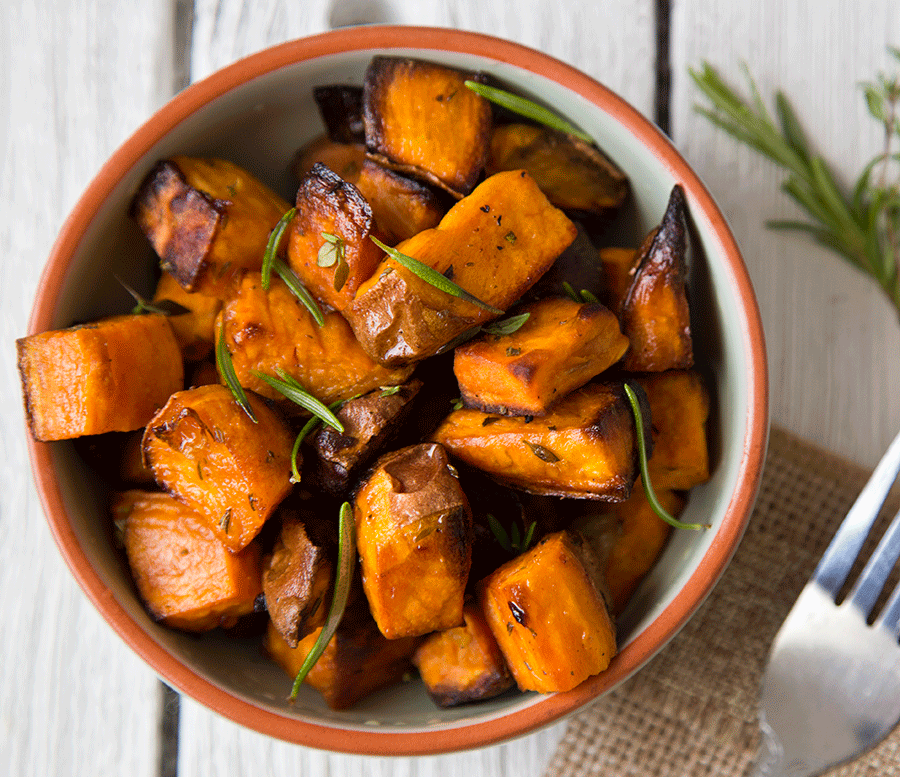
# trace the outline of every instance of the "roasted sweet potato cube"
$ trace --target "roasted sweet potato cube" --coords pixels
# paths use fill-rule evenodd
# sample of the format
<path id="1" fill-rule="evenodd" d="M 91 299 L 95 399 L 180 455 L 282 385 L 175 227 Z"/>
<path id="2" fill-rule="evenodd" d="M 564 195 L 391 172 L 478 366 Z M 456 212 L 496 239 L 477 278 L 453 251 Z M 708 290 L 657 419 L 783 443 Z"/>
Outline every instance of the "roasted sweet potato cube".
<path id="1" fill-rule="evenodd" d="M 667 489 L 685 490 L 708 480 L 710 476 L 709 455 L 706 434 L 706 423 L 710 410 L 709 394 L 700 375 L 693 371 L 669 371 L 655 375 L 642 377 L 637 380 L 646 391 L 652 416 L 654 448 L 648 462 L 650 481 L 655 489 Z"/>
<path id="2" fill-rule="evenodd" d="M 440 197 L 428 186 L 367 159 L 363 163 L 358 178 L 354 183 L 370 205 L 383 240 L 390 245 L 395 245 L 423 231 L 437 226 L 448 209 L 445 204 L 446 196 Z"/>
<path id="3" fill-rule="evenodd" d="M 578 214 L 601 214 L 620 207 L 628 193 L 628 180 L 624 173 L 597 148 L 577 138 L 546 127 L 526 124 L 508 124 L 495 127 L 492 135 L 489 159 L 487 165 L 488 174 L 506 170 L 527 169 L 554 206 Z"/>
<path id="4" fill-rule="evenodd" d="M 186 361 L 198 361 L 212 353 L 215 319 L 222 305 L 220 298 L 185 291 L 172 275 L 164 271 L 158 282 L 152 302 L 157 305 L 169 302 L 186 309 L 187 312 L 172 314 L 167 317 Z"/>
<path id="5" fill-rule="evenodd" d="M 383 634 L 390 639 L 420 635 L 462 624 L 463 599 L 471 561 L 472 518 L 468 502 L 441 446 L 431 443 L 424 443 L 387 454 L 378 460 L 371 474 L 356 493 L 354 508 L 357 530 L 357 546 L 361 562 L 363 586 L 374 618 Z"/>
<path id="6" fill-rule="evenodd" d="M 661 225 L 647 237 L 639 252 L 637 267 L 630 287 L 621 307 L 622 329 L 631 342 L 631 348 L 624 362 L 625 369 L 637 372 L 657 372 L 670 369 L 685 369 L 693 366 L 693 355 L 689 308 L 686 291 L 687 266 L 686 262 L 687 234 L 684 193 L 677 184 L 673 189 Z"/>
<path id="7" fill-rule="evenodd" d="M 464 86 L 465 79 L 480 80 L 480 76 L 455 70 L 438 64 L 402 58 L 375 56 L 365 74 L 363 101 L 366 144 L 369 151 L 378 161 L 437 185 L 458 196 L 469 194 L 482 172 L 488 154 L 492 124 L 492 111 L 489 102 Z"/>
<path id="8" fill-rule="evenodd" d="M 421 640 L 415 637 L 390 640 L 384 637 L 371 617 L 345 617 L 323 653 L 304 681 L 320 693 L 330 708 L 337 710 L 346 709 L 375 691 L 400 681 L 411 668 L 410 658 Z M 265 647 L 270 656 L 292 677 L 296 676 L 303 662 L 318 638 L 321 628 L 317 629 L 292 649 L 270 622 L 265 641 Z"/>
<path id="9" fill-rule="evenodd" d="M 615 615 L 621 613 L 642 579 L 656 562 L 664 547 L 671 531 L 671 526 L 657 516 L 649 504 L 642 488 L 638 488 L 626 502 L 612 506 L 612 511 L 620 528 L 612 544 L 605 568 L 606 581 L 611 598 L 612 610 Z M 685 507 L 686 499 L 673 491 L 665 489 L 654 489 L 657 499 L 670 515 L 677 517 Z"/>
<path id="10" fill-rule="evenodd" d="M 418 669 L 430 696 L 437 705 L 444 708 L 495 697 L 513 686 L 514 681 L 495 639 L 479 607 L 468 604 L 464 609 L 464 625 L 429 635 L 417 649 L 412 660 Z"/>
<path id="11" fill-rule="evenodd" d="M 320 135 L 299 149 L 291 165 L 292 174 L 300 181 L 306 177 L 317 163 L 323 164 L 345 181 L 355 184 L 359 177 L 362 166 L 366 158 L 365 146 L 361 144 L 345 143 L 338 143 L 332 140 L 326 135 Z"/>
<path id="12" fill-rule="evenodd" d="M 382 256 L 382 252 L 369 238 L 376 229 L 371 207 L 355 186 L 345 181 L 324 165 L 316 164 L 300 184 L 296 198 L 297 214 L 291 222 L 287 253 L 289 264 L 309 291 L 320 301 L 338 310 L 343 310 L 353 298 L 361 283 L 372 275 Z"/>
<path id="13" fill-rule="evenodd" d="M 598 260 L 598 252 L 581 223 L 576 223 L 577 233 L 572 243 L 559 255 L 550 268 L 541 278 L 522 298 L 523 303 L 549 297 L 568 296 L 569 292 L 564 284 L 568 284 L 576 293 L 586 291 L 600 298 L 604 285 L 604 267 Z"/>
<path id="14" fill-rule="evenodd" d="M 638 465 L 634 418 L 621 384 L 588 384 L 563 399 L 544 416 L 539 418 L 494 415 L 466 408 L 451 412 L 431 438 L 444 445 L 452 456 L 487 473 L 500 482 L 532 493 L 615 502 L 627 499 L 638 474 Z M 645 423 L 650 412 L 644 412 Z"/>
<path id="15" fill-rule="evenodd" d="M 217 324 L 217 331 L 224 326 L 225 341 L 239 383 L 267 398 L 277 400 L 287 409 L 297 408 L 253 372 L 277 376 L 279 370 L 293 377 L 308 391 L 327 404 L 368 392 L 380 387 L 398 385 L 409 377 L 413 367 L 387 368 L 377 363 L 364 351 L 344 318 L 334 310 L 324 312 L 325 323 L 320 328 L 308 311 L 280 278 L 272 277 L 269 291 L 262 289 L 260 273 L 248 273 L 225 303 Z"/>
<path id="16" fill-rule="evenodd" d="M 267 608 L 273 625 L 290 647 L 295 648 L 300 640 L 323 625 L 327 615 L 329 604 L 328 596 L 332 581 L 333 567 L 327 548 L 310 537 L 303 522 L 298 515 L 291 513 L 283 517 L 281 530 L 271 554 L 266 557 L 263 564 L 262 583 Z"/>
<path id="17" fill-rule="evenodd" d="M 183 364 L 180 350 L 167 318 L 156 314 L 119 316 L 61 330 L 50 331 L 17 340 L 18 367 L 22 384 L 26 415 L 33 438 L 40 441 L 60 440 L 115 431 L 130 431 L 142 428 L 174 392 L 183 388 Z"/>
<path id="18" fill-rule="evenodd" d="M 402 386 L 379 389 L 344 403 L 336 413 L 344 428 L 342 433 L 327 425 L 321 426 L 311 441 L 316 455 L 316 481 L 331 495 L 340 496 L 349 490 L 353 478 L 372 460 L 399 429 L 412 407 L 412 401 L 421 387 L 421 381 L 413 380 Z"/>
<path id="19" fill-rule="evenodd" d="M 118 526 L 124 526 L 124 542 L 127 558 L 139 593 L 151 615 L 169 626 L 190 631 L 203 632 L 219 626 L 233 626 L 238 618 L 253 611 L 254 601 L 261 591 L 260 548 L 254 542 L 238 553 L 229 552 L 210 529 L 205 518 L 174 498 L 164 493 L 133 490 L 117 495 L 113 504 L 113 513 Z"/>
<path id="20" fill-rule="evenodd" d="M 290 456 L 294 438 L 284 421 L 257 396 L 248 392 L 248 400 L 257 420 L 255 424 L 224 385 L 209 385 L 175 393 L 147 425 L 143 441 L 144 456 L 160 485 L 179 500 L 201 514 L 216 537 L 232 552 L 240 551 L 256 536 L 266 519 L 290 491 Z"/>
<path id="21" fill-rule="evenodd" d="M 132 213 L 160 258 L 163 269 L 171 273 L 186 290 L 221 297 L 245 269 L 260 269 L 270 232 L 285 213 L 290 209 L 290 205 L 247 171 L 226 160 L 178 156 L 158 163 L 144 181 L 132 204 Z"/>
<path id="22" fill-rule="evenodd" d="M 621 359 L 629 345 L 628 339 L 620 332 L 618 318 L 600 303 L 582 304 L 566 298 L 549 298 L 524 307 L 520 312 L 529 317 L 516 332 L 501 336 L 487 335 L 455 348 L 454 370 L 464 402 L 467 406 L 491 413 L 543 416 L 553 404 Z"/>
<path id="23" fill-rule="evenodd" d="M 586 541 L 578 533 L 567 530 L 545 536 L 534 548 L 500 567 L 482 583 L 481 603 L 486 619 L 520 689 L 547 692 L 567 691 L 606 668 L 616 652 L 615 628 L 602 593 L 603 571 Z"/>
<path id="24" fill-rule="evenodd" d="M 637 250 L 628 248 L 606 247 L 598 251 L 599 259 L 603 269 L 604 277 L 604 288 L 601 299 L 610 309 L 618 315 L 631 285 L 636 268 Z"/>
<path id="25" fill-rule="evenodd" d="M 575 237 L 576 228 L 561 211 L 551 206 L 530 177 L 523 171 L 501 173 L 486 180 L 448 212 L 436 229 L 427 230 L 398 245 L 396 249 L 445 275 L 484 303 L 503 311 L 521 297 L 543 274 Z M 382 363 L 395 365 L 417 361 L 434 354 L 462 333 L 496 315 L 467 301 L 451 296 L 418 277 L 390 257 L 385 258 L 372 278 L 361 286 L 353 303 L 344 312 L 363 348 Z"/>
<path id="26" fill-rule="evenodd" d="M 329 138 L 338 143 L 364 143 L 365 131 L 362 110 L 363 89 L 359 86 L 339 85 L 327 85 L 313 88 L 313 96 L 326 127 Z"/>

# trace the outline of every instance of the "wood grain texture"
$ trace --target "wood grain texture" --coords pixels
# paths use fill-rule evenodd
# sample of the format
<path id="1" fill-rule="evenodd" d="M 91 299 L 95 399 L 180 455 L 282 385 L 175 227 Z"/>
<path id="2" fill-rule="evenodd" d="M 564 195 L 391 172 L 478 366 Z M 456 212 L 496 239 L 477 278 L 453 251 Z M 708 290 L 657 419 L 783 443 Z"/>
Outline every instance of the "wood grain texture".
<path id="1" fill-rule="evenodd" d="M 48 530 L 30 475 L 15 358 L 15 339 L 26 334 L 29 311 L 43 264 L 62 221 L 89 180 L 109 154 L 170 92 L 169 3 L 152 0 L 132 7 L 116 0 L 0 3 L 0 183 L 3 208 L 0 217 L 0 394 L 6 399 L 0 408 L 0 610 L 4 616 L 0 637 L 0 774 L 22 777 L 68 775 L 88 776 L 122 774 L 146 777 L 156 774 L 159 683 L 154 674 L 118 639 L 93 608 L 67 571 Z"/>
<path id="2" fill-rule="evenodd" d="M 900 331 L 896 317 L 873 283 L 832 254 L 799 235 L 769 232 L 763 225 L 767 219 L 796 218 L 800 213 L 779 189 L 784 177 L 775 168 L 732 140 L 692 109 L 701 98 L 686 72 L 707 59 L 734 86 L 749 94 L 741 63 L 748 65 L 769 105 L 776 89 L 782 89 L 789 97 L 817 150 L 836 168 L 844 185 L 851 186 L 864 164 L 882 150 L 882 135 L 877 124 L 867 114 L 859 82 L 874 79 L 879 70 L 900 70 L 895 59 L 891 69 L 886 45 L 900 43 L 900 6 L 893 0 L 869 0 L 865 3 L 845 3 L 840 0 L 760 0 L 751 4 L 727 0 L 675 3 L 673 19 L 673 138 L 713 193 L 731 223 L 755 284 L 767 336 L 774 422 L 841 455 L 871 467 L 900 428 L 900 408 L 896 388 L 900 383 Z"/>

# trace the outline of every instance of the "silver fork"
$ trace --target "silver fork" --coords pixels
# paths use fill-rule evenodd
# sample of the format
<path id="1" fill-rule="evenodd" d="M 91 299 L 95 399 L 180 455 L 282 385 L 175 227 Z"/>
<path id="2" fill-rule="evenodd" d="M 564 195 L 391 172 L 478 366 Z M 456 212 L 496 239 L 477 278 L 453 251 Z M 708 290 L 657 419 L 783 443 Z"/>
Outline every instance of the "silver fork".
<path id="1" fill-rule="evenodd" d="M 762 685 L 760 719 L 763 743 L 751 777 L 811 777 L 866 752 L 888 735 L 900 719 L 900 586 L 893 591 L 872 626 L 867 622 L 900 553 L 900 513 L 896 516 L 845 600 L 839 605 L 834 604 L 900 470 L 900 438 L 898 434 L 848 514 L 774 640 Z"/>

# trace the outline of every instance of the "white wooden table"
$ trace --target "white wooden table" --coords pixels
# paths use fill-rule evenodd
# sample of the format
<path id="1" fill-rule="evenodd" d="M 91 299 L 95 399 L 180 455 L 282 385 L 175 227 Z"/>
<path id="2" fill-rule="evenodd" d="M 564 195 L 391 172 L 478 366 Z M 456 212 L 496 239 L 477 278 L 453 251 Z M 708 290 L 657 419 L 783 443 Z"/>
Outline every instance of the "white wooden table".
<path id="1" fill-rule="evenodd" d="M 343 24 L 380 21 L 457 27 L 495 34 L 541 49 L 582 69 L 616 90 L 664 127 L 718 199 L 732 223 L 757 290 L 768 340 L 773 421 L 861 464 L 873 465 L 900 425 L 898 322 L 873 285 L 830 255 L 797 237 L 767 232 L 762 222 L 790 211 L 773 168 L 720 134 L 692 110 L 698 98 L 686 72 L 707 58 L 733 83 L 743 86 L 740 63 L 746 61 L 766 96 L 779 86 L 787 92 L 826 158 L 835 162 L 847 181 L 880 149 L 880 132 L 866 115 L 858 83 L 891 66 L 885 45 L 900 45 L 900 4 L 895 0 L 795 0 L 693 0 L 669 4 L 666 0 L 349 0 L 4 0 L 0 5 L 0 170 L 0 349 L 0 617 L 0 775 L 53 777 L 109 775 L 203 777 L 215 775 L 441 775 L 539 775 L 564 729 L 564 722 L 514 743 L 453 756 L 416 759 L 366 758 L 325 754 L 271 740 L 226 722 L 190 701 L 181 699 L 176 739 L 161 730 L 174 719 L 164 713 L 162 685 L 101 620 L 66 570 L 46 527 L 29 474 L 13 340 L 25 333 L 30 304 L 44 260 L 63 219 L 103 160 L 154 110 L 185 84 L 262 47 Z M 670 89 L 657 76 L 657 53 L 670 69 Z"/>

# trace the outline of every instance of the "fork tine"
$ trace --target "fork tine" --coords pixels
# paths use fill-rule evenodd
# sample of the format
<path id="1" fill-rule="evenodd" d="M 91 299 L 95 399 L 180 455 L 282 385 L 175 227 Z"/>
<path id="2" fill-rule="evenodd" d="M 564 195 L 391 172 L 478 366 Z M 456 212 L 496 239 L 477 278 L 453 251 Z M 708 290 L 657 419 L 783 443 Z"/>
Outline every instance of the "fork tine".
<path id="1" fill-rule="evenodd" d="M 900 554 L 900 513 L 898 513 L 885 533 L 859 577 L 848 597 L 862 612 L 868 618 Z"/>
<path id="2" fill-rule="evenodd" d="M 882 628 L 894 636 L 895 639 L 900 637 L 900 584 L 892 592 L 885 605 L 881 613 L 873 625 L 877 628 Z"/>
<path id="3" fill-rule="evenodd" d="M 887 495 L 900 470 L 900 434 L 895 438 L 847 515 L 820 562 L 813 577 L 833 598 L 837 596 L 875 521 Z"/>

